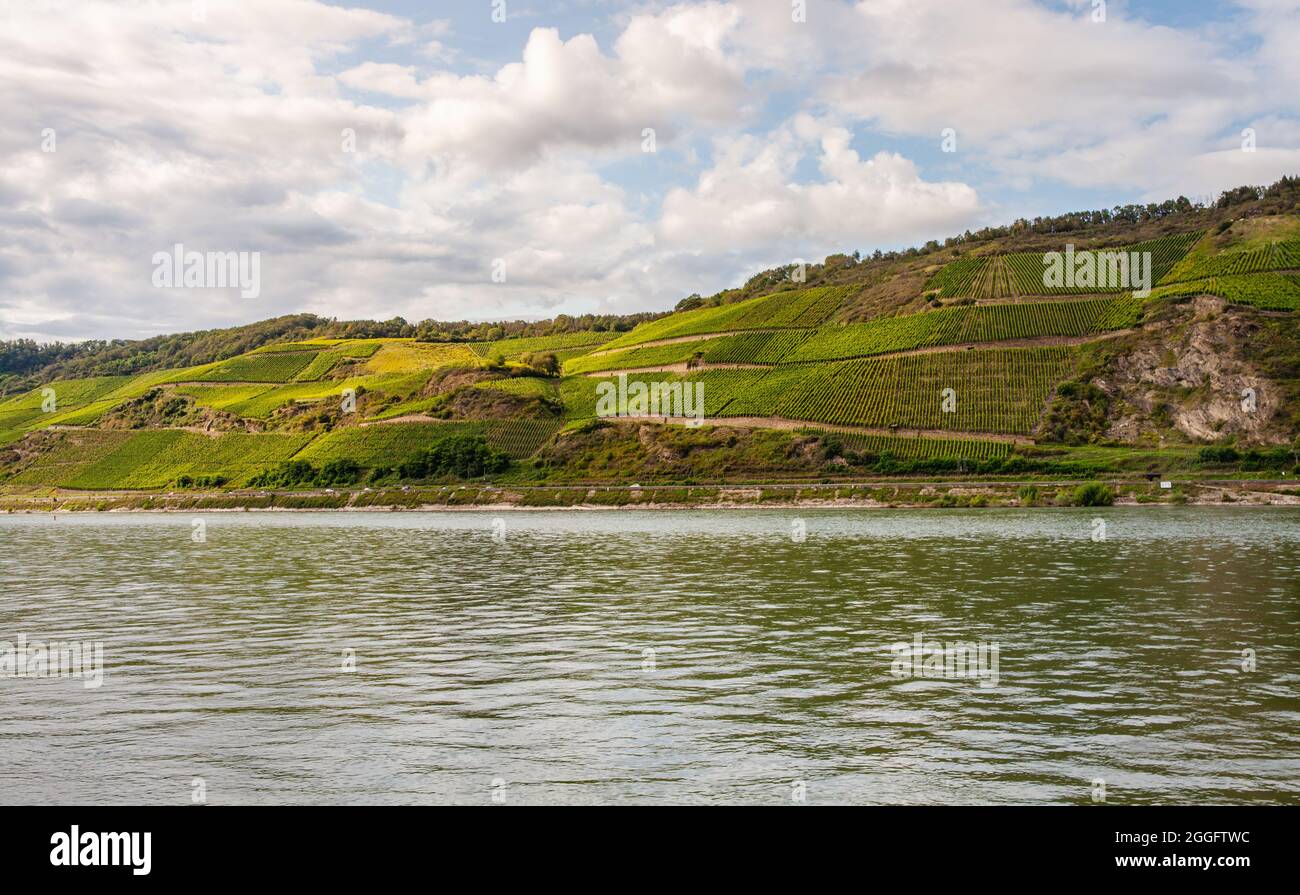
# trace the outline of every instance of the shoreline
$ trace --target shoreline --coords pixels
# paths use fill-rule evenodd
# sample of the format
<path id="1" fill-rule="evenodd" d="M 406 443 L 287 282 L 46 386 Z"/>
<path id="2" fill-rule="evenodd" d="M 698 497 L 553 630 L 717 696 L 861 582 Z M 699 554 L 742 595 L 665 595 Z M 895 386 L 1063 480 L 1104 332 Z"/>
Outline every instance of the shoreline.
<path id="1" fill-rule="evenodd" d="M 404 490 L 225 493 L 77 493 L 46 496 L 0 495 L 0 515 L 163 513 L 167 514 L 325 512 L 335 513 L 384 512 L 483 512 L 668 510 L 841 509 L 864 510 L 899 509 L 1063 508 L 1081 506 L 1077 492 L 1083 482 L 883 482 L 848 484 L 828 484 L 591 486 L 571 485 L 517 487 L 477 486 L 408 487 Z M 1259 480 L 1255 481 L 1180 482 L 1165 489 L 1157 482 L 1099 482 L 1111 490 L 1113 501 L 1096 506 L 1205 506 L 1300 507 L 1300 488 L 1294 480 Z"/>

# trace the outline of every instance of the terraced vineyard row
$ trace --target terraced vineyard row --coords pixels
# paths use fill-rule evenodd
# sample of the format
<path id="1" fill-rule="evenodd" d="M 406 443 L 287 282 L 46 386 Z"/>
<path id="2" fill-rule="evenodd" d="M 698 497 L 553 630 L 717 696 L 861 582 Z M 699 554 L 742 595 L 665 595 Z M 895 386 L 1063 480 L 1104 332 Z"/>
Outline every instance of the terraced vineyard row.
<path id="1" fill-rule="evenodd" d="M 630 348 L 599 355 L 588 355 L 571 360 L 565 364 L 565 371 L 572 374 L 666 366 L 687 362 L 722 339 L 680 342 L 663 345 Z"/>
<path id="2" fill-rule="evenodd" d="M 1188 253 L 1205 235 L 1205 231 L 1195 231 L 1187 233 L 1174 235 L 1141 243 L 1131 247 L 1129 251 L 1152 252 L 1152 267 L 1153 283 L 1159 283 Z"/>
<path id="3" fill-rule="evenodd" d="M 206 394 L 196 390 L 192 390 L 197 402 L 204 405 L 208 401 L 216 401 L 213 406 L 245 418 L 262 419 L 270 418 L 277 409 L 292 402 L 313 403 L 332 399 L 337 404 L 342 402 L 345 388 L 357 389 L 374 383 L 359 378 L 347 380 L 298 383 L 292 383 L 259 391 L 249 389 L 246 397 L 240 398 L 238 388 L 223 389 Z"/>
<path id="4" fill-rule="evenodd" d="M 706 363 L 719 364 L 777 364 L 811 335 L 810 330 L 783 330 L 770 332 L 745 333 L 702 340 L 622 349 L 605 354 L 582 356 L 565 364 L 565 372 L 572 374 L 676 365 L 689 362 L 698 357 Z"/>
<path id="5" fill-rule="evenodd" d="M 558 386 L 555 380 L 536 377 L 516 377 L 476 383 L 476 387 L 480 388 L 497 390 L 524 397 L 542 397 L 554 399 L 558 399 Z"/>
<path id="6" fill-rule="evenodd" d="M 990 257 L 963 258 L 945 265 L 924 286 L 924 292 L 938 292 L 945 297 L 975 297 L 982 294 L 981 289 L 985 274 L 991 263 Z"/>
<path id="7" fill-rule="evenodd" d="M 468 343 L 426 343 L 410 341 L 391 341 L 383 344 L 380 350 L 368 359 L 364 369 L 371 374 L 396 374 L 430 370 L 449 365 L 477 363 L 477 357 Z"/>
<path id="8" fill-rule="evenodd" d="M 740 371 L 748 374 L 747 378 L 736 380 L 736 384 L 745 383 L 743 388 L 736 387 L 731 401 L 723 407 L 718 415 L 725 417 L 764 417 L 774 415 L 776 407 L 790 392 L 810 377 L 817 375 L 817 368 L 809 365 L 782 365 L 767 371 Z"/>
<path id="9" fill-rule="evenodd" d="M 704 381 L 707 418 L 765 416 L 877 428 L 899 427 L 1025 435 L 1031 432 L 1055 386 L 1071 374 L 1077 359 L 1077 348 L 1056 346 L 1041 348 L 992 349 L 846 361 L 828 364 L 782 365 L 766 370 L 710 370 L 685 376 L 650 374 L 628 377 L 628 382 Z M 571 376 L 561 382 L 561 392 L 570 420 L 595 416 L 596 383 L 603 380 Z M 951 389 L 951 411 L 944 411 L 945 389 Z"/>
<path id="10" fill-rule="evenodd" d="M 610 349 L 628 347 L 657 340 L 749 329 L 808 329 L 817 327 L 827 320 L 854 291 L 854 287 L 823 287 L 797 291 L 787 291 L 719 307 L 708 307 L 669 316 L 640 326 L 606 345 Z"/>
<path id="11" fill-rule="evenodd" d="M 1115 283 L 1108 280 L 1100 285 L 1071 285 L 1048 286 L 1045 282 L 1048 265 L 1046 255 L 1041 253 L 1018 253 L 1005 256 L 1013 288 L 1020 295 L 1054 295 L 1087 294 L 1118 291 Z M 1127 246 L 1087 250 L 1095 256 L 1112 254 L 1133 255 L 1151 253 L 1151 284 L 1159 283 L 1170 271 L 1205 234 L 1198 232 L 1176 235 Z M 1131 283 L 1136 281 L 1137 270 L 1133 270 Z"/>
<path id="12" fill-rule="evenodd" d="M 685 383 L 704 382 L 705 416 L 719 416 L 730 402 L 767 374 L 766 370 L 710 370 L 683 375 L 666 373 L 629 374 L 626 379 L 629 389 L 635 383 Z M 570 376 L 560 381 L 561 398 L 565 406 L 567 418 L 573 420 L 594 418 L 597 410 L 598 388 L 602 383 L 610 383 L 618 387 L 619 377 L 597 378 L 582 376 Z"/>
<path id="13" fill-rule="evenodd" d="M 1016 296 L 1043 296 L 1106 293 L 1120 291 L 1112 284 L 1081 286 L 1046 286 L 1045 279 L 1047 264 L 1044 253 L 1015 253 L 1006 255 L 959 259 L 947 265 L 932 277 L 925 287 L 925 291 L 938 291 L 944 298 L 965 298 L 988 299 Z M 1090 250 L 1096 253 L 1151 253 L 1153 283 L 1159 283 L 1203 236 L 1202 231 L 1165 237 L 1129 246 Z"/>
<path id="14" fill-rule="evenodd" d="M 563 425 L 562 421 L 545 419 L 521 419 L 515 420 L 494 421 L 487 424 L 485 436 L 489 444 L 517 458 L 527 458 L 535 453 L 558 432 Z"/>
<path id="15" fill-rule="evenodd" d="M 1232 251 L 1214 255 L 1194 253 L 1175 266 L 1161 281 L 1168 283 L 1187 282 L 1227 276 L 1300 268 L 1300 241 L 1275 242 L 1250 251 Z"/>
<path id="16" fill-rule="evenodd" d="M 615 338 L 619 334 L 610 332 L 576 332 L 546 336 L 506 339 L 490 342 L 471 343 L 467 346 L 479 357 L 489 358 L 500 355 L 510 360 L 526 353 L 559 351 L 577 348 L 593 348 L 608 342 Z"/>
<path id="17" fill-rule="evenodd" d="M 950 308 L 812 331 L 785 331 L 735 335 L 706 340 L 628 349 L 578 359 L 567 364 L 566 372 L 579 373 L 673 365 L 701 356 L 706 363 L 741 363 L 764 364 L 816 362 L 847 359 L 947 345 L 1045 337 L 1077 337 L 1136 325 L 1143 303 L 1128 293 L 1116 297 L 1054 302 L 1032 302 Z"/>
<path id="18" fill-rule="evenodd" d="M 319 466 L 332 460 L 351 459 L 368 468 L 394 467 L 444 438 L 456 435 L 483 435 L 490 444 L 518 458 L 530 456 L 560 429 L 563 421 L 552 419 L 521 419 L 517 420 L 391 423 L 339 429 L 319 437 L 299 453 L 295 459 L 303 459 Z"/>
<path id="19" fill-rule="evenodd" d="M 708 341 L 703 351 L 703 358 L 707 363 L 774 364 L 779 363 L 790 353 L 810 337 L 811 332 L 803 330 L 751 333 L 736 335 Z"/>
<path id="20" fill-rule="evenodd" d="M 59 432 L 55 437 L 59 440 L 49 451 L 38 456 L 9 480 L 7 484 L 22 486 L 40 486 L 53 487 L 64 486 L 78 477 L 81 471 L 97 463 L 100 458 L 115 450 L 138 433 L 118 430 L 82 430 L 78 431 Z"/>
<path id="21" fill-rule="evenodd" d="M 341 357 L 356 359 L 363 359 L 373 357 L 383 346 L 394 343 L 381 340 L 362 340 L 358 341 L 350 340 L 338 345 L 335 350 Z"/>
<path id="22" fill-rule="evenodd" d="M 431 446 L 439 439 L 454 435 L 485 433 L 486 424 L 482 422 L 449 422 L 445 423 L 395 423 L 337 429 L 319 437 L 299 453 L 295 459 L 302 459 L 319 466 L 333 460 L 351 459 L 366 467 L 393 467 Z"/>
<path id="23" fill-rule="evenodd" d="M 1267 310 L 1292 311 L 1300 310 L 1300 275 L 1290 274 L 1265 273 L 1259 274 L 1219 277 L 1158 287 L 1152 294 L 1152 299 L 1173 296 L 1215 295 L 1232 303 L 1251 305 Z"/>
<path id="24" fill-rule="evenodd" d="M 240 356 L 192 371 L 181 371 L 172 378 L 178 381 L 287 383 L 314 361 L 316 353 L 308 351 L 294 351 L 277 354 L 253 354 Z"/>
<path id="25" fill-rule="evenodd" d="M 1074 371 L 1078 351 L 1068 347 L 1029 348 L 995 349 L 849 361 L 814 368 L 815 372 L 795 386 L 775 405 L 775 414 L 787 418 L 839 424 L 1017 434 L 1030 434 L 1055 386 Z"/>
<path id="26" fill-rule="evenodd" d="M 308 442 L 312 436 L 303 434 L 278 434 L 228 433 L 214 437 L 178 430 L 148 430 L 130 433 L 130 437 L 92 463 L 78 468 L 62 480 L 50 483 L 65 487 L 90 490 L 115 489 L 160 489 L 174 483 L 179 476 L 223 476 L 238 486 L 262 469 L 288 459 Z"/>
<path id="27" fill-rule="evenodd" d="M 726 415 L 739 415 L 726 410 L 738 398 L 743 395 L 768 373 L 763 370 L 711 370 L 681 378 L 686 382 L 702 382 L 704 387 L 705 417 L 714 418 Z"/>
<path id="28" fill-rule="evenodd" d="M 181 385 L 174 388 L 176 394 L 193 398 L 197 405 L 225 411 L 250 401 L 272 390 L 275 386 L 267 383 L 257 385 Z"/>
<path id="29" fill-rule="evenodd" d="M 840 360 L 945 345 L 1053 336 L 1071 337 L 1127 327 L 1136 323 L 1141 307 L 1141 300 L 1125 295 L 1112 298 L 1075 301 L 1020 303 L 950 308 L 899 317 L 878 319 L 865 323 L 818 331 L 785 358 L 788 363 Z"/>
<path id="30" fill-rule="evenodd" d="M 110 397 L 130 381 L 130 377 L 98 377 L 85 379 L 56 381 L 0 402 L 0 446 L 21 439 L 27 431 L 50 425 L 77 425 L 87 417 L 95 419 L 115 403 Z"/>
<path id="31" fill-rule="evenodd" d="M 333 351 L 320 351 L 307 366 L 294 377 L 295 381 L 317 381 L 325 376 L 345 358 L 341 352 Z"/>
<path id="32" fill-rule="evenodd" d="M 909 459 L 965 459 L 975 461 L 1000 459 L 1009 455 L 1012 447 L 1009 443 L 989 440 L 924 438 L 810 430 L 820 435 L 838 439 L 849 450 L 880 455 L 891 454 L 897 457 Z"/>

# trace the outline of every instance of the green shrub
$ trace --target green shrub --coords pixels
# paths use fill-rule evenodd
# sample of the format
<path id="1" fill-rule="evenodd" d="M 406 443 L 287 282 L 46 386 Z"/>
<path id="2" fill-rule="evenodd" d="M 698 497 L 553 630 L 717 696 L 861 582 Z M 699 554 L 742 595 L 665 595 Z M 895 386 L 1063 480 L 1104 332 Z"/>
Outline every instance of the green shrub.
<path id="1" fill-rule="evenodd" d="M 1090 482 L 1079 486 L 1075 491 L 1073 497 L 1073 505 L 1085 507 L 1111 506 L 1114 501 L 1114 493 L 1110 487 L 1098 482 Z"/>
<path id="2" fill-rule="evenodd" d="M 512 464 L 509 455 L 490 447 L 484 437 L 475 435 L 458 435 L 441 439 L 430 448 L 401 464 L 397 471 L 402 479 L 418 479 L 433 478 L 449 474 L 462 478 L 476 478 L 505 471 Z"/>
<path id="3" fill-rule="evenodd" d="M 1200 449 L 1198 453 L 1198 461 L 1204 464 L 1229 464 L 1238 462 L 1241 456 L 1235 448 L 1218 446 L 1208 446 Z"/>

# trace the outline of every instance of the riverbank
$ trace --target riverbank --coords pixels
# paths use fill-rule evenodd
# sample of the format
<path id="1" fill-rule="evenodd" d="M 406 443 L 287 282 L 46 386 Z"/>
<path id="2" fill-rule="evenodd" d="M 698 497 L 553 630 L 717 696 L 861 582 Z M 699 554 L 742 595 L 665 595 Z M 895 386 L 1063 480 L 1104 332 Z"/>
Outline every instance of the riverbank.
<path id="1" fill-rule="evenodd" d="M 490 511 L 647 509 L 652 510 L 685 509 L 823 508 L 830 509 L 1029 507 L 1059 507 L 1097 504 L 1098 494 L 1085 492 L 1085 482 L 867 482 L 848 484 L 676 486 L 574 486 L 500 487 L 479 485 L 350 490 L 150 493 L 61 492 L 45 495 L 0 495 L 0 513 L 142 512 L 427 511 L 463 510 Z M 1287 480 L 1159 482 L 1143 481 L 1105 481 L 1100 503 L 1110 499 L 1114 505 L 1271 506 L 1300 506 L 1300 484 Z"/>

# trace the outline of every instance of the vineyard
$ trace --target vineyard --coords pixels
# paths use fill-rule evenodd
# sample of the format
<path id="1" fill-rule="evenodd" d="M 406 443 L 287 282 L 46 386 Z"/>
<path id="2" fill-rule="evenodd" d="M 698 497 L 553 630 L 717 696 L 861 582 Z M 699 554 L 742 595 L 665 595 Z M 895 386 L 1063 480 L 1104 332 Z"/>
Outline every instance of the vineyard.
<path id="1" fill-rule="evenodd" d="M 812 329 L 824 323 L 854 292 L 853 288 L 837 287 L 825 287 L 798 291 L 781 292 L 728 305 L 702 308 L 673 315 L 642 325 L 608 344 L 609 349 L 628 347 L 652 341 L 749 329 Z"/>
<path id="2" fill-rule="evenodd" d="M 115 403 L 107 398 L 129 381 L 129 377 L 100 377 L 87 379 L 59 381 L 0 402 L 0 446 L 18 440 L 28 431 L 50 425 L 75 425 L 88 417 L 95 419 Z M 53 404 L 50 413 L 46 411 L 46 389 L 51 389 Z"/>
<path id="3" fill-rule="evenodd" d="M 737 414 L 727 412 L 729 407 L 738 397 L 745 394 L 769 372 L 765 370 L 729 370 L 723 369 L 696 373 L 682 379 L 686 382 L 702 382 L 704 390 L 704 414 L 706 418 Z"/>
<path id="4" fill-rule="evenodd" d="M 367 468 L 393 467 L 430 447 L 440 439 L 460 435 L 481 435 L 491 445 L 517 458 L 525 458 L 532 455 L 562 427 L 562 421 L 554 419 L 519 419 L 486 421 L 390 423 L 340 429 L 319 437 L 295 456 L 319 466 L 332 460 L 350 459 Z"/>
<path id="5" fill-rule="evenodd" d="M 566 363 L 564 372 L 573 374 L 667 366 L 691 362 L 697 358 L 708 364 L 774 365 L 781 362 L 817 330 L 781 330 L 738 334 L 698 340 L 620 349 L 603 354 L 587 355 Z"/>
<path id="6" fill-rule="evenodd" d="M 817 375 L 817 368 L 806 365 L 777 366 L 769 371 L 744 371 L 747 375 L 745 387 L 735 389 L 731 401 L 722 408 L 719 415 L 729 417 L 765 417 L 774 415 L 778 403 L 791 391 L 807 379 Z"/>
<path id="7" fill-rule="evenodd" d="M 332 460 L 351 459 L 366 467 L 393 467 L 430 447 L 439 439 L 453 435 L 484 434 L 486 424 L 481 422 L 447 423 L 430 422 L 426 423 L 393 423 L 338 429 L 319 437 L 294 457 L 320 466 Z"/>
<path id="8" fill-rule="evenodd" d="M 936 292 L 945 297 L 963 298 L 983 296 L 984 292 L 982 286 L 987 272 L 991 265 L 992 259 L 987 257 L 963 258 L 948 264 L 932 277 L 924 288 L 924 292 Z"/>
<path id="9" fill-rule="evenodd" d="M 524 397 L 539 397 L 551 399 L 558 399 L 558 388 L 556 380 L 527 376 L 485 381 L 474 384 L 479 388 L 496 390 Z"/>
<path id="10" fill-rule="evenodd" d="M 392 373 L 380 376 L 357 377 L 341 380 L 325 380 L 318 382 L 291 383 L 252 393 L 242 400 L 234 400 L 238 393 L 233 390 L 226 394 L 218 393 L 209 397 L 229 399 L 229 403 L 223 402 L 218 408 L 240 416 L 255 419 L 268 419 L 278 408 L 291 403 L 314 403 L 324 401 L 341 402 L 349 389 L 359 395 L 363 390 L 380 395 L 392 394 L 404 397 L 419 388 L 430 374 L 418 371 L 414 374 Z M 202 403 L 208 396 L 200 395 L 195 398 Z"/>
<path id="11" fill-rule="evenodd" d="M 925 460 L 932 459 L 961 459 L 980 461 L 1002 459 L 1010 454 L 1012 445 L 1003 441 L 964 439 L 947 439 L 878 435 L 859 433 L 829 432 L 810 428 L 809 432 L 825 438 L 837 438 L 848 450 L 879 455 L 890 454 L 900 458 Z"/>
<path id="12" fill-rule="evenodd" d="M 243 355 L 191 372 L 189 380 L 203 382 L 238 382 L 287 383 L 311 364 L 317 355 L 309 350 L 273 354 L 269 353 Z"/>
<path id="13" fill-rule="evenodd" d="M 1251 275 L 1228 276 L 1158 287 L 1152 294 L 1151 299 L 1207 294 L 1220 297 L 1232 303 L 1250 305 L 1266 310 L 1289 311 L 1300 310 L 1300 276 L 1293 274 L 1264 273 Z"/>
<path id="14" fill-rule="evenodd" d="M 1054 387 L 1073 373 L 1078 355 L 1075 349 L 1060 347 L 997 349 L 847 361 L 814 368 L 815 372 L 790 389 L 775 405 L 775 414 L 785 418 L 838 424 L 1017 434 L 1031 433 Z M 951 411 L 945 412 L 945 393 L 951 398 Z"/>
<path id="15" fill-rule="evenodd" d="M 703 343 L 703 358 L 707 363 L 722 364 L 776 364 L 781 362 L 813 334 L 809 331 L 779 331 L 775 332 L 747 333 L 729 336 Z"/>
<path id="16" fill-rule="evenodd" d="M 1001 304 L 950 308 L 817 331 L 784 359 L 788 364 L 838 360 L 939 346 L 1051 336 L 1081 336 L 1135 325 L 1141 310 L 1142 301 L 1126 295 L 1113 298 L 1076 301 Z"/>
<path id="17" fill-rule="evenodd" d="M 305 382 L 319 380 L 325 376 L 338 364 L 344 359 L 344 355 L 337 351 L 320 351 L 307 366 L 294 377 L 295 381 Z"/>
<path id="18" fill-rule="evenodd" d="M 264 467 L 286 461 L 310 440 L 310 435 L 230 433 L 215 437 L 175 429 L 132 432 L 94 462 L 59 472 L 60 480 L 48 482 L 63 487 L 91 490 L 118 489 L 159 489 L 174 483 L 179 476 L 223 476 L 233 484 L 241 484 Z M 27 470 L 30 477 L 50 474 Z"/>
<path id="19" fill-rule="evenodd" d="M 1077 356 L 1076 349 L 1064 347 L 1040 348 L 990 349 L 814 364 L 785 364 L 766 369 L 716 369 L 683 375 L 647 374 L 628 376 L 628 382 L 704 382 L 706 418 L 779 416 L 788 419 L 882 428 L 891 426 L 1024 435 L 1032 430 L 1056 384 L 1071 375 Z M 587 377 L 569 377 L 561 382 L 561 393 L 570 420 L 595 416 L 597 381 Z M 950 413 L 942 409 L 944 389 L 952 389 L 955 405 Z"/>
<path id="20" fill-rule="evenodd" d="M 789 290 L 660 317 L 629 332 L 585 332 L 479 342 L 422 342 L 405 338 L 321 339 L 266 345 L 246 354 L 182 369 L 56 381 L 0 401 L 0 480 L 23 488 L 172 489 L 180 478 L 220 480 L 234 488 L 292 458 L 322 466 L 333 460 L 351 459 L 366 468 L 397 467 L 446 436 L 476 435 L 521 461 L 559 439 L 562 426 L 594 418 L 599 391 L 628 369 L 627 384 L 703 385 L 704 422 L 815 431 L 839 427 L 856 431 L 824 433 L 852 451 L 910 459 L 994 460 L 1007 456 L 1014 436 L 1032 436 L 1057 386 L 1078 376 L 1083 356 L 1092 380 L 1111 356 L 1138 350 L 1160 336 L 1158 325 L 1094 351 L 1091 340 L 1140 327 L 1151 301 L 1206 294 L 1272 311 L 1300 311 L 1300 219 L 1269 221 L 1242 216 L 1208 236 L 1193 232 L 1096 252 L 1151 252 L 1154 278 L 1164 278 L 1148 299 L 1106 286 L 1045 286 L 1043 253 L 995 253 L 925 268 L 925 257 L 895 263 L 910 279 Z M 115 409 L 158 388 L 232 417 L 218 427 L 248 430 L 211 435 L 192 428 L 112 430 L 91 427 L 203 421 L 165 399 Z M 547 462 L 518 464 L 504 481 L 534 482 L 558 475 L 559 449 Z M 1271 340 L 1250 347 L 1288 364 L 1277 343 L 1289 323 L 1255 314 Z M 547 379 L 520 365 L 526 354 L 555 353 L 566 375 Z M 819 282 L 843 282 L 856 274 L 838 262 L 814 273 Z M 931 309 L 916 291 L 928 275 L 926 290 L 957 301 Z M 555 405 L 563 405 L 563 418 L 509 418 Z M 491 419 L 410 422 L 423 413 Z M 339 412 L 349 390 L 358 398 L 357 416 Z M 694 435 L 639 431 L 641 442 Z M 50 368 L 121 370 L 149 360 L 132 358 L 119 366 Z M 1158 324 L 1190 310 L 1159 308 Z M 9 388 L 39 381 L 9 377 Z M 827 322 L 843 318 L 866 319 L 848 326 Z M 655 407 L 623 407 L 648 416 Z M 921 306 L 920 313 L 884 315 Z"/>
<path id="21" fill-rule="evenodd" d="M 560 420 L 538 419 L 518 419 L 489 422 L 486 427 L 485 436 L 490 445 L 516 458 L 527 458 L 535 453 L 560 430 L 563 424 Z"/>
<path id="22" fill-rule="evenodd" d="M 421 343 L 409 341 L 390 341 L 384 343 L 380 349 L 372 355 L 365 365 L 364 370 L 371 374 L 408 373 L 415 370 L 429 370 L 453 364 L 475 365 L 479 360 L 467 343 Z"/>
<path id="23" fill-rule="evenodd" d="M 524 354 L 531 353 L 565 351 L 578 348 L 591 349 L 608 342 L 618 334 L 606 332 L 575 332 L 546 336 L 506 339 L 493 342 L 470 343 L 468 346 L 476 356 L 483 358 L 491 358 L 499 355 L 507 359 L 514 359 Z"/>
<path id="24" fill-rule="evenodd" d="M 691 342 L 677 342 L 669 344 L 618 350 L 605 354 L 587 355 L 568 361 L 565 365 L 565 373 L 576 374 L 614 370 L 624 370 L 673 365 L 688 362 L 722 339 L 711 339 Z"/>
<path id="25" fill-rule="evenodd" d="M 384 345 L 392 343 L 381 340 L 350 340 L 340 344 L 334 349 L 336 353 L 343 357 L 355 359 L 363 359 L 373 357 Z"/>
<path id="26" fill-rule="evenodd" d="M 1177 265 L 1161 281 L 1165 283 L 1177 283 L 1248 274 L 1300 268 L 1300 241 L 1286 241 L 1268 244 L 1252 250 L 1227 252 L 1220 254 L 1209 254 L 1194 252 Z"/>
<path id="27" fill-rule="evenodd" d="M 193 398 L 196 405 L 225 411 L 251 400 L 271 390 L 275 386 L 264 385 L 181 385 L 174 388 L 176 394 Z"/>
<path id="28" fill-rule="evenodd" d="M 361 379 L 302 383 L 293 383 L 260 391 L 250 390 L 246 397 L 238 398 L 238 390 L 220 391 L 207 395 L 199 394 L 195 396 L 198 402 L 206 405 L 206 399 L 215 399 L 222 403 L 210 405 L 246 418 L 267 419 L 280 407 L 291 402 L 303 402 L 310 403 L 332 398 L 341 402 L 344 389 L 350 388 L 355 389 L 369 381 Z"/>
<path id="29" fill-rule="evenodd" d="M 82 430 L 57 433 L 57 442 L 49 452 L 40 454 L 22 468 L 9 480 L 10 484 L 28 486 L 64 486 L 78 477 L 82 471 L 95 464 L 104 456 L 117 449 L 137 433 L 125 431 L 101 430 Z"/>
<path id="30" fill-rule="evenodd" d="M 924 288 L 926 292 L 936 292 L 944 298 L 996 299 L 1020 296 L 1056 296 L 1104 293 L 1120 291 L 1113 285 L 1046 286 L 1045 277 L 1048 266 L 1044 253 L 1015 253 L 1006 255 L 959 259 L 947 265 L 932 277 Z M 1191 232 L 1127 246 L 1087 250 L 1095 253 L 1151 253 L 1152 284 L 1160 282 L 1203 236 L 1203 232 Z"/>

